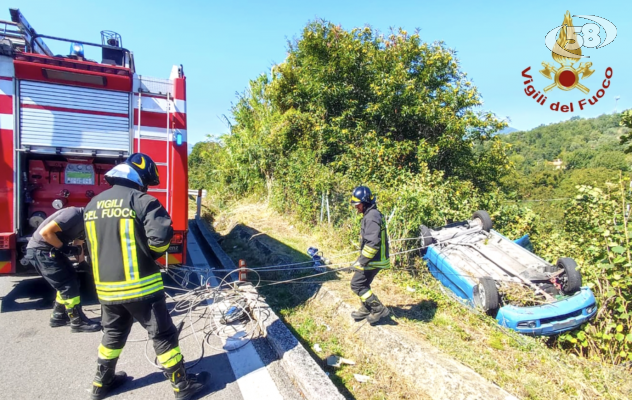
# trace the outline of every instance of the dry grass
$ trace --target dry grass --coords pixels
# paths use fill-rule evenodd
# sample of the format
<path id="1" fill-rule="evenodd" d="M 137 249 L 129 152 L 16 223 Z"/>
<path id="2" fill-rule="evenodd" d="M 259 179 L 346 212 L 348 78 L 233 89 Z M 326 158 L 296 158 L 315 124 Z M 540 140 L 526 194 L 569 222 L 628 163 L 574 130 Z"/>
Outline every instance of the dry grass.
<path id="1" fill-rule="evenodd" d="M 629 372 L 620 367 L 597 363 L 547 347 L 545 339 L 528 337 L 503 329 L 491 318 L 477 313 L 453 299 L 439 283 L 427 273 L 422 265 L 416 265 L 418 273 L 391 271 L 380 274 L 373 285 L 374 290 L 387 306 L 391 308 L 398 325 L 389 327 L 402 334 L 424 339 L 441 350 L 518 397 L 527 399 L 632 399 L 632 384 L 629 379 Z M 360 342 L 340 328 L 341 323 L 333 313 L 310 298 L 314 285 L 298 284 L 285 284 L 261 289 L 269 302 L 308 348 L 312 348 L 317 343 L 323 348 L 323 353 L 311 352 L 316 359 L 324 360 L 331 353 L 355 360 L 358 364 L 333 370 L 325 366 L 334 381 L 348 398 L 365 399 L 413 399 L 424 398 L 412 384 L 362 350 L 369 344 Z M 271 210 L 264 204 L 253 204 L 246 201 L 215 216 L 214 225 L 219 233 L 229 234 L 237 224 L 246 225 L 264 234 L 261 240 L 276 245 L 275 251 L 285 251 L 289 254 L 304 253 L 308 246 L 320 247 L 328 257 L 346 250 L 329 227 L 314 228 L 308 232 L 298 230 L 288 218 Z M 350 304 L 354 304 L 358 301 L 348 288 L 348 275 L 340 274 L 323 283 Z M 221 244 L 234 259 L 242 258 L 249 250 L 247 244 L 227 239 Z M 371 376 L 373 382 L 360 384 L 353 377 L 354 373 Z M 251 253 L 253 263 L 264 262 Z"/>
<path id="2" fill-rule="evenodd" d="M 322 307 L 312 301 L 306 304 L 292 309 L 282 309 L 281 314 L 285 320 L 293 329 L 320 364 L 346 396 L 347 398 L 364 399 L 415 399 L 424 400 L 430 398 L 418 390 L 412 383 L 384 365 L 379 358 L 370 355 L 371 352 L 365 349 L 372 344 L 359 341 L 344 328 L 344 323 L 331 308 Z M 337 355 L 355 361 L 356 365 L 344 365 L 340 368 L 328 367 L 325 361 L 329 355 Z M 371 380 L 365 383 L 360 383 L 354 378 L 354 374 L 369 376 Z M 321 347 L 320 353 L 313 350 L 316 343 Z"/>
<path id="3" fill-rule="evenodd" d="M 517 306 L 535 306 L 545 304 L 546 301 L 542 295 L 537 293 L 531 288 L 523 284 L 510 282 L 503 285 L 499 291 L 500 296 L 502 297 L 505 303 Z"/>

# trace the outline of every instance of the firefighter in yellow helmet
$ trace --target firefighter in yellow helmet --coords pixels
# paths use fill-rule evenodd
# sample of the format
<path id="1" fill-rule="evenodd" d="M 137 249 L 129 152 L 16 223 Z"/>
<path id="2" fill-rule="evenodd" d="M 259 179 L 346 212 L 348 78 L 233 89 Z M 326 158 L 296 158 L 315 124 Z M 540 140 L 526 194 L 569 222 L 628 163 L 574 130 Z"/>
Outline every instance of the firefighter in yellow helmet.
<path id="1" fill-rule="evenodd" d="M 350 315 L 357 321 L 366 319 L 372 325 L 376 324 L 381 319 L 389 315 L 389 309 L 384 306 L 372 291 L 370 286 L 376 275 L 382 270 L 390 267 L 388 235 L 384 218 L 377 208 L 374 196 L 369 188 L 365 186 L 358 186 L 353 191 L 350 202 L 363 216 L 361 224 L 360 255 L 352 266 L 355 271 L 350 283 L 351 289 L 361 299 L 361 307 Z"/>
<path id="2" fill-rule="evenodd" d="M 102 399 L 112 390 L 125 382 L 127 375 L 123 372 L 115 373 L 116 364 L 125 344 L 135 318 L 147 330 L 166 377 L 170 380 L 176 399 L 189 399 L 203 388 L 208 374 L 188 375 L 179 346 L 178 334 L 167 308 L 160 269 L 155 261 L 167 251 L 173 234 L 171 217 L 157 199 L 146 193 L 147 187 L 159 185 L 159 177 L 156 164 L 146 154 L 136 153 L 107 173 L 106 180 L 113 186 L 92 199 L 85 209 L 84 218 L 87 242 L 92 263 L 97 294 L 102 307 L 102 322 L 104 334 L 98 352 L 97 371 L 93 382 L 92 399 Z"/>

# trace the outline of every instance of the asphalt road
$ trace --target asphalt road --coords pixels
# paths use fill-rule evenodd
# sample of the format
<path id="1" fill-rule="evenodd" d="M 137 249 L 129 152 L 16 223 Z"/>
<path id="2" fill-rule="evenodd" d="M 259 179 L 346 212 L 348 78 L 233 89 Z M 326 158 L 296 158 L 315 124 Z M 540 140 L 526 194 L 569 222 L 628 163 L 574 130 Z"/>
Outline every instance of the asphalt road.
<path id="1" fill-rule="evenodd" d="M 54 400 L 87 399 L 96 367 L 97 349 L 103 333 L 71 333 L 69 327 L 49 328 L 48 321 L 55 294 L 41 277 L 10 277 L 2 276 L 0 280 L 0 375 L 0 399 L 39 399 Z M 203 358 L 191 371 L 196 372 L 204 370 L 210 372 L 211 378 L 207 389 L 197 398 L 234 400 L 267 399 L 302 399 L 264 339 L 252 340 L 247 347 L 228 353 L 224 351 L 218 339 L 214 346 L 205 345 Z M 146 331 L 135 322 L 128 342 L 120 358 L 117 369 L 126 371 L 133 378 L 108 398 L 115 399 L 173 399 L 173 393 L 169 384 L 160 371 L 150 364 L 145 355 L 146 347 L 150 358 L 154 357 L 152 345 L 146 346 Z M 199 358 L 202 350 L 188 326 L 182 330 L 180 346 L 188 366 Z M 100 307 L 89 287 L 82 294 L 86 315 L 100 321 Z M 174 322 L 183 317 L 175 315 Z"/>

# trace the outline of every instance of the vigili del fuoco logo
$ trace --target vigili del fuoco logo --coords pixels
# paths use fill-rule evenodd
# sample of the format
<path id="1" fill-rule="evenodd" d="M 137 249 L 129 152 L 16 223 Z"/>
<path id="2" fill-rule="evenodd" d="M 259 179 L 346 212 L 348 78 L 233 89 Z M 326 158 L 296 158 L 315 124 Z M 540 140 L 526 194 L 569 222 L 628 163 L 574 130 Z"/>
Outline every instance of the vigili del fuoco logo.
<path id="1" fill-rule="evenodd" d="M 615 25 L 603 18 L 592 15 L 574 15 L 573 17 L 588 19 L 596 23 L 587 23 L 582 26 L 574 26 L 570 13 L 567 10 L 562 24 L 548 32 L 545 38 L 545 45 L 552 53 L 553 62 L 547 61 L 542 62 L 543 69 L 539 70 L 540 74 L 553 82 L 541 90 L 537 90 L 534 86 L 530 66 L 522 71 L 522 76 L 526 78 L 524 92 L 542 106 L 548 105 L 551 111 L 572 112 L 581 111 L 590 105 L 594 105 L 602 98 L 609 87 L 613 72 L 612 67 L 606 67 L 601 75 L 602 81 L 598 89 L 591 91 L 590 87 L 596 86 L 597 80 L 583 81 L 596 73 L 592 62 L 580 60 L 590 58 L 589 56 L 582 55 L 582 47 L 598 49 L 604 47 L 615 39 L 617 32 Z M 587 96 L 569 104 L 563 104 L 559 101 L 555 101 L 555 90 L 572 91 L 576 89 Z"/>

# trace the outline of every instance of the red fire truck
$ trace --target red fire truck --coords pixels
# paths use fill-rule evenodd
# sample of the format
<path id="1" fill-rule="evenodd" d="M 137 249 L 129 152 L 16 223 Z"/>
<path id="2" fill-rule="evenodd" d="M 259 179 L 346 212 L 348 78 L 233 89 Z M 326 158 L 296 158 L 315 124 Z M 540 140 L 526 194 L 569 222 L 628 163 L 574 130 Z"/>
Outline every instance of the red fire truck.
<path id="1" fill-rule="evenodd" d="M 141 76 L 135 69 L 133 53 L 124 47 L 120 35 L 110 31 L 101 31 L 101 44 L 37 34 L 18 9 L 10 9 L 11 21 L 0 21 L 0 274 L 23 272 L 27 266 L 23 259 L 24 249 L 35 228 L 47 217 L 59 209 L 69 206 L 85 206 L 92 197 L 109 188 L 103 175 L 133 152 L 146 153 L 157 163 L 161 180 L 161 186 L 148 189 L 166 208 L 172 217 L 175 233 L 168 254 L 159 261 L 166 265 L 182 264 L 185 259 L 186 235 L 188 227 L 188 192 L 186 118 L 186 82 L 182 66 L 173 66 L 169 79 L 158 79 Z M 57 42 L 71 48 L 69 55 L 55 55 L 43 40 Z M 95 48 L 100 60 L 89 60 L 84 55 L 84 47 Z"/>

